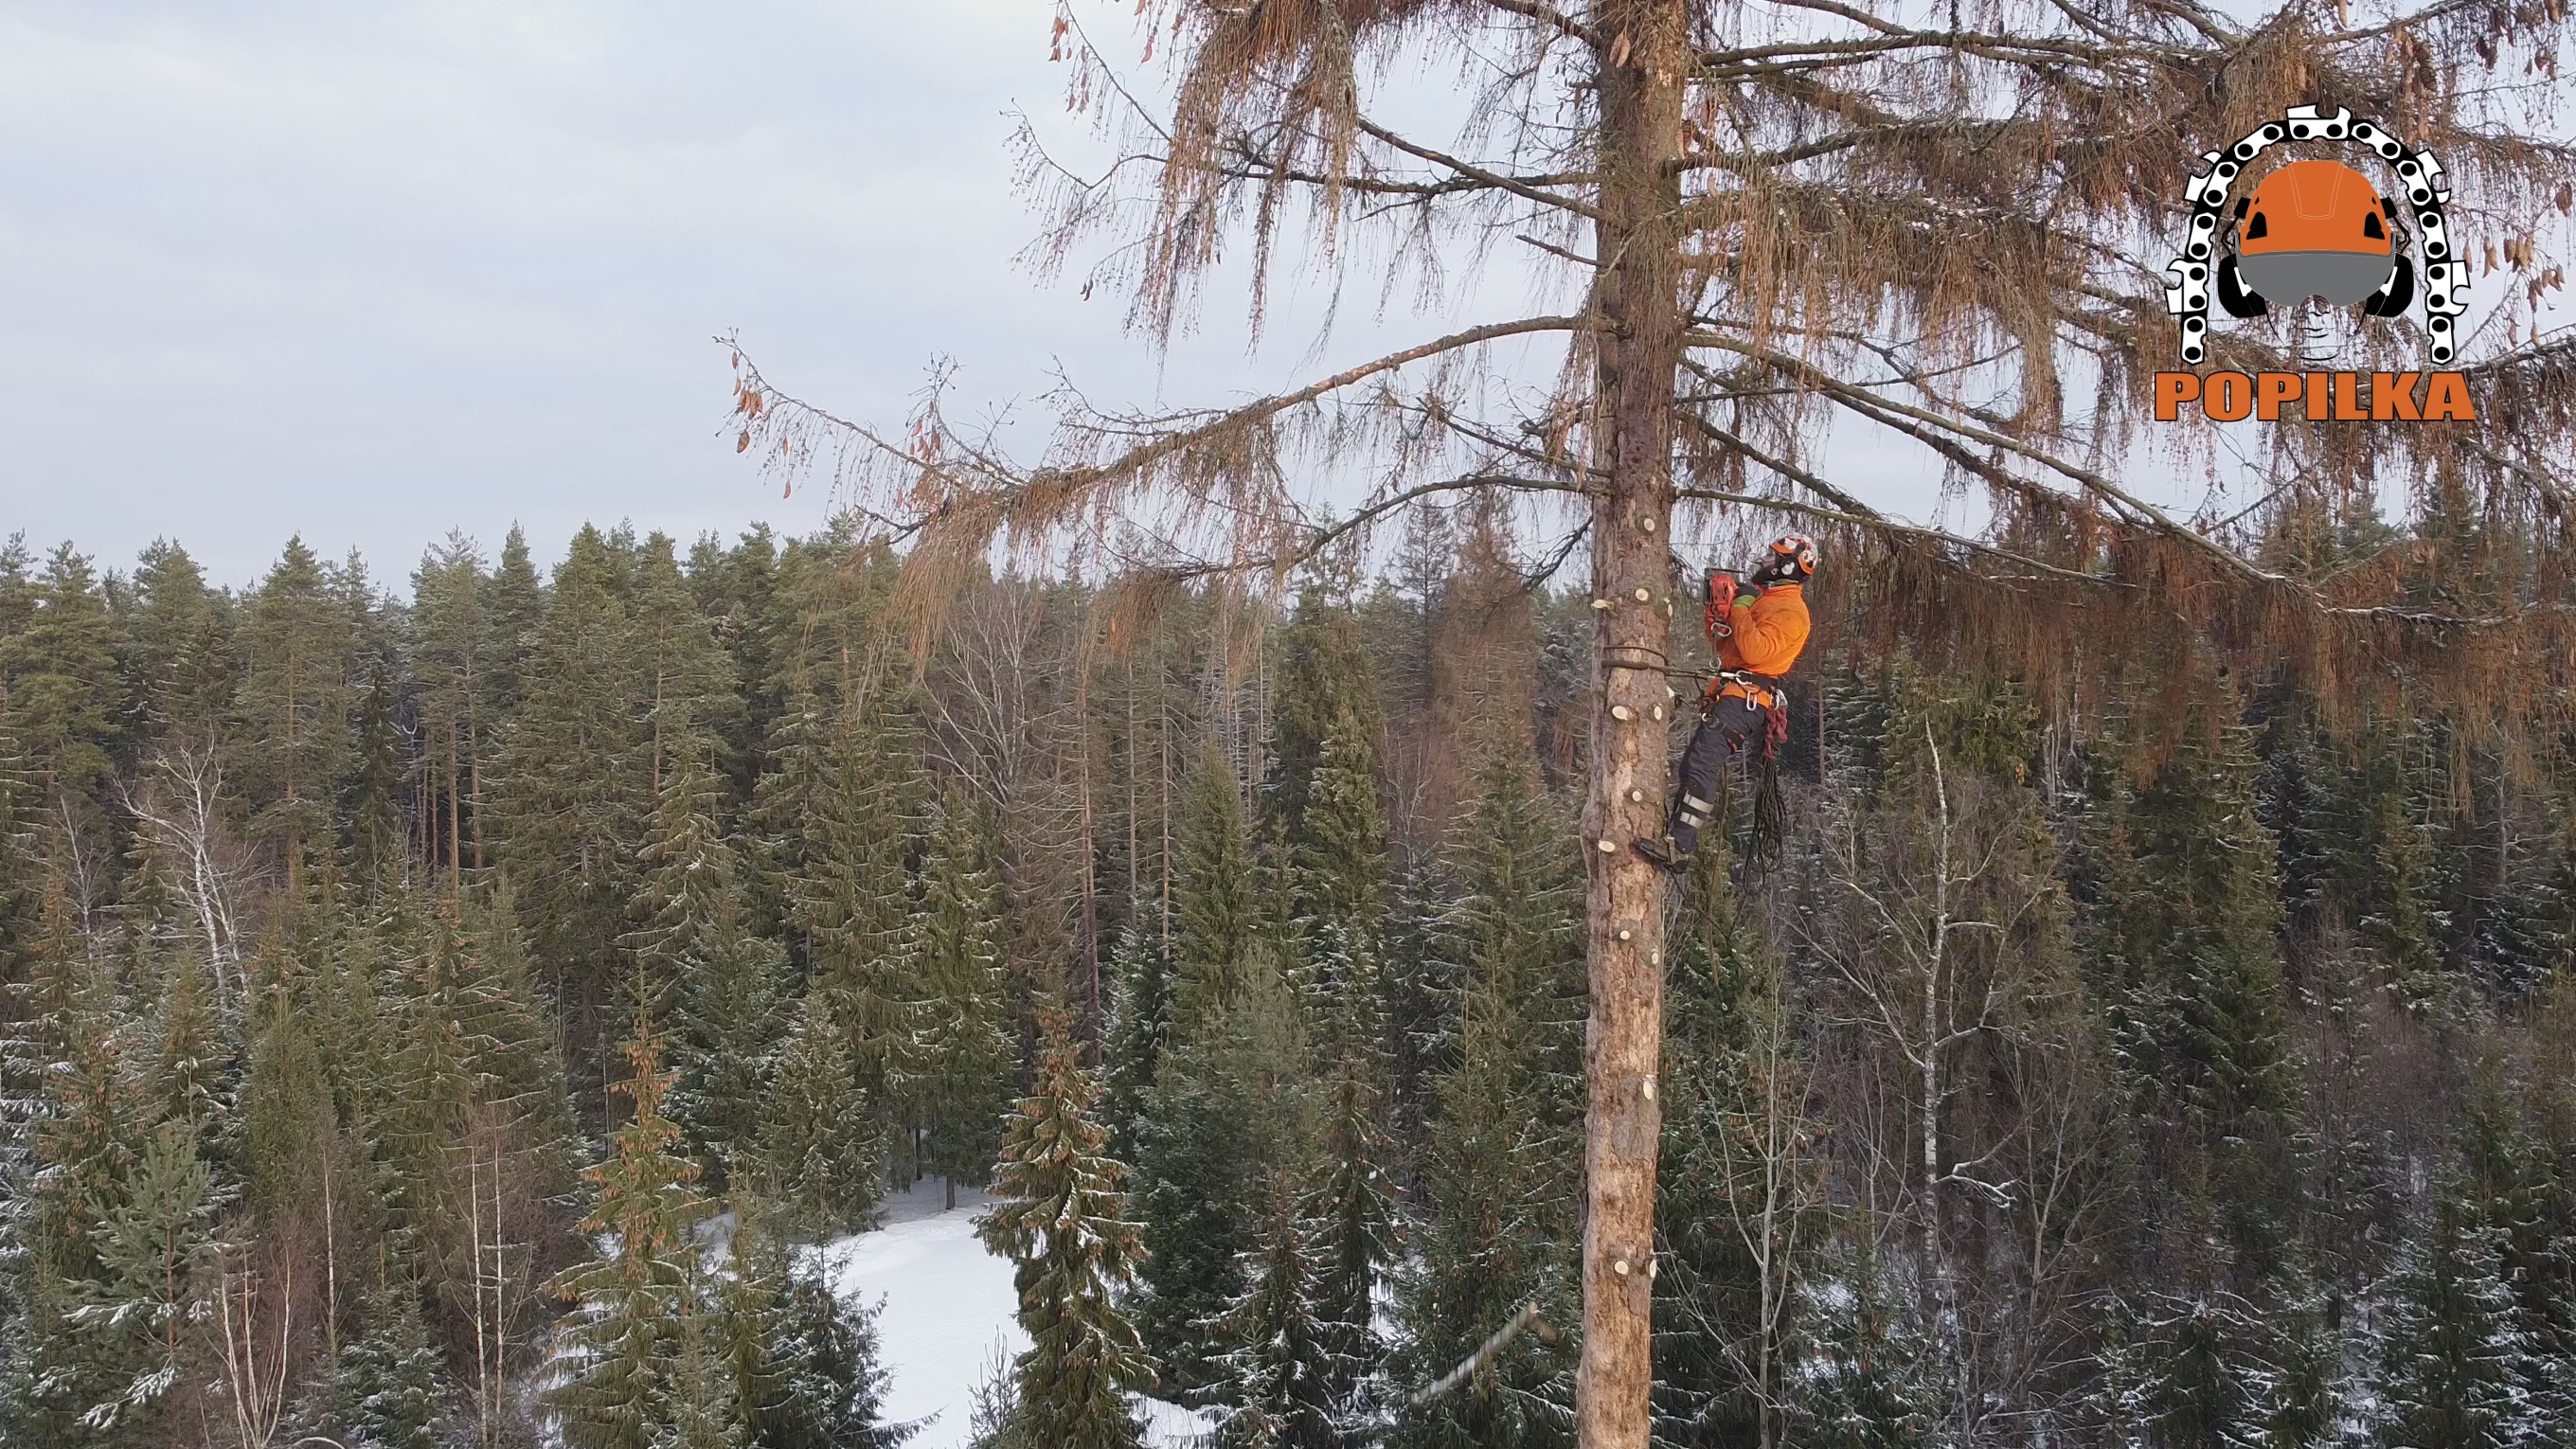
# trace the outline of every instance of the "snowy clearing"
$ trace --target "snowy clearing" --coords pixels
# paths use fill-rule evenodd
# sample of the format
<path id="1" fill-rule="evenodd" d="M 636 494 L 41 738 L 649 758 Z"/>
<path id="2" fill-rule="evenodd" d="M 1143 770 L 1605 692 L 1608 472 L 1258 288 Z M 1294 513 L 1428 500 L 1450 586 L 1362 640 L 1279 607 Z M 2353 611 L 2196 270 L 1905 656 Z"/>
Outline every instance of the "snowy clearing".
<path id="1" fill-rule="evenodd" d="M 956 1210 L 942 1211 L 942 1191 L 936 1179 L 929 1179 L 887 1199 L 881 1229 L 832 1241 L 821 1249 L 835 1293 L 845 1300 L 882 1307 L 876 1324 L 882 1362 L 891 1376 L 884 1414 L 894 1422 L 929 1420 L 905 1449 L 960 1449 L 967 1443 L 972 1390 L 999 1364 L 1029 1343 L 1014 1318 L 1011 1263 L 988 1252 L 973 1234 L 974 1219 L 991 1201 L 981 1192 L 960 1191 Z M 1149 1445 L 1154 1449 L 1191 1449 L 1210 1427 L 1200 1415 L 1149 1399 Z"/>

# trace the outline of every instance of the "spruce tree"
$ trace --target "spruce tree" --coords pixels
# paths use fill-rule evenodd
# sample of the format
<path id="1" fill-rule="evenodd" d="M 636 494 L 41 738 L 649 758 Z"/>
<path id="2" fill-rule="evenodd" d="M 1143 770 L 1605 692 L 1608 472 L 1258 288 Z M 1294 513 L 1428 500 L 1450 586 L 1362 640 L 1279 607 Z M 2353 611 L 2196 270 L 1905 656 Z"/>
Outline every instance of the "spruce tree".
<path id="1" fill-rule="evenodd" d="M 1664 1153 L 1656 1184 L 1664 1242 L 1656 1281 L 1657 1414 L 1674 1445 L 1780 1444 L 1796 1397 L 1793 1382 L 1824 1224 L 1821 1155 L 1810 1147 L 1822 1126 L 1807 1115 L 1808 1069 L 1777 964 L 1723 882 L 1723 861 L 1713 852 L 1671 933 L 1666 1053 L 1658 1077 Z"/>
<path id="2" fill-rule="evenodd" d="M 1125 1166 L 1104 1154 L 1108 1133 L 1092 1116 L 1098 1092 L 1080 1065 L 1069 1023 L 1059 1009 L 1046 1012 L 1034 1093 L 1016 1104 L 995 1176 L 1000 1202 L 977 1223 L 977 1234 L 990 1248 L 1014 1259 L 1019 1319 L 1032 1344 L 1013 1361 L 1017 1430 L 1023 1443 L 1059 1449 L 1137 1449 L 1141 1433 L 1127 1396 L 1152 1387 L 1155 1368 L 1120 1307 L 1144 1250 L 1138 1225 L 1126 1219 Z"/>
<path id="3" fill-rule="evenodd" d="M 1162 948 L 1163 934 L 1160 912 L 1141 904 L 1132 913 L 1113 954 L 1111 968 L 1114 992 L 1110 1018 L 1101 1119 L 1110 1131 L 1112 1152 L 1123 1160 L 1137 1160 L 1139 1136 L 1170 1027 L 1170 966 Z"/>
<path id="4" fill-rule="evenodd" d="M 1312 1070 L 1296 1045 L 1303 1003 L 1295 999 L 1281 952 L 1291 945 L 1259 920 L 1260 892 L 1233 773 L 1220 754 L 1210 747 L 1190 776 L 1179 829 L 1174 931 L 1169 968 L 1169 1022 L 1137 1133 L 1137 1211 L 1150 1251 L 1136 1317 L 1146 1345 L 1164 1369 L 1168 1394 L 1187 1398 L 1218 1382 L 1214 1353 L 1199 1325 L 1221 1314 L 1238 1293 L 1238 1259 L 1252 1243 L 1251 1195 L 1262 1169 L 1287 1149 L 1306 1150 L 1281 1074 L 1292 1059 L 1300 1075 Z"/>
<path id="5" fill-rule="evenodd" d="M 618 561 L 609 540 L 587 527 L 573 539 L 516 677 L 522 695 L 510 719 L 494 781 L 497 849 L 517 891 L 519 909 L 538 959 L 549 965 L 568 1038 L 579 1046 L 606 1034 L 612 983 L 620 980 L 617 943 L 637 878 L 632 861 L 653 796 L 650 763 L 639 740 L 641 693 L 625 610 L 617 594 Z M 582 1075 L 596 1086 L 607 1066 L 592 1059 Z"/>
<path id="6" fill-rule="evenodd" d="M 2255 809 L 2254 764 L 2246 731 L 2229 729 L 2213 750 L 2187 745 L 2140 791 L 2117 766 L 2109 766 L 2091 819 L 2094 901 L 2090 934 L 2110 993 L 2109 1028 L 2129 1083 L 2155 1122 L 2177 1124 L 2191 1160 L 2163 1163 L 2158 1177 L 2175 1189 L 2202 1183 L 2225 1227 L 2238 1284 L 2248 1287 L 2279 1267 L 2298 1205 L 2289 1152 L 2295 1082 L 2289 1048 L 2274 846 Z"/>
<path id="7" fill-rule="evenodd" d="M 1460 985 L 1447 1064 L 1433 1085 L 1417 1257 L 1399 1279 L 1397 1301 L 1409 1338 L 1396 1364 L 1398 1381 L 1430 1382 L 1472 1352 L 1528 1301 L 1553 1322 L 1576 1322 L 1576 1194 L 1580 1171 L 1582 967 L 1578 886 L 1556 822 L 1519 752 L 1497 745 L 1482 764 L 1479 795 L 1461 820 L 1451 849 L 1459 892 L 1438 931 Z M 1572 1353 L 1524 1333 L 1475 1378 L 1439 1400 L 1407 1408 L 1398 1423 L 1399 1442 L 1427 1449 L 1548 1449 L 1572 1443 Z"/>
<path id="8" fill-rule="evenodd" d="M 2169 1320 L 2161 1325 L 2144 1396 L 2157 1443 L 2165 1449 L 2237 1449 L 2262 1444 L 2268 1429 L 2255 1375 L 2248 1373 L 2263 1335 L 2239 1303 L 2212 1297 L 2180 1304 Z"/>
<path id="9" fill-rule="evenodd" d="M 180 545 L 159 539 L 141 553 L 133 579 L 133 600 L 126 622 L 130 733 L 141 740 L 167 734 L 201 742 L 213 739 L 232 705 L 237 679 L 230 597 L 207 587 L 201 568 Z"/>
<path id="10" fill-rule="evenodd" d="M 710 1300 L 707 1288 L 694 1270 L 684 1285 L 650 1441 L 652 1449 L 748 1449 L 753 1440 L 739 1382 L 725 1356 L 726 1326 L 721 1308 Z"/>
<path id="11" fill-rule="evenodd" d="M 1932 1444 L 1941 1415 L 1926 1344 L 1901 1295 L 1889 1291 L 1875 1255 L 1863 1247 L 1807 1284 L 1807 1317 L 1814 1323 L 1812 1352 L 1800 1369 L 1793 1407 L 1799 1426 L 1789 1442 L 1818 1449 L 1919 1449 Z M 2116 1367 L 2100 1380 L 2118 1401 L 2105 1449 L 2145 1449 L 2125 1432 L 2137 1419 L 2129 1377 Z"/>
<path id="12" fill-rule="evenodd" d="M 1323 1296 L 1327 1266 L 1317 1248 L 1322 1225 L 1307 1215 L 1293 1180 L 1284 1171 L 1268 1173 L 1255 1241 L 1240 1266 L 1241 1292 L 1222 1315 L 1200 1326 L 1222 1349 L 1223 1407 L 1215 1442 L 1223 1449 L 1339 1449 L 1345 1403 L 1336 1390 L 1354 1377 L 1336 1361 L 1333 1327 Z"/>
<path id="13" fill-rule="evenodd" d="M 1173 1027 L 1176 1037 L 1188 1040 L 1211 1030 L 1241 990 L 1260 926 L 1255 877 L 1244 826 L 1241 800 L 1231 768 L 1212 747 L 1202 755 L 1188 782 L 1180 833 L 1173 971 Z"/>
<path id="14" fill-rule="evenodd" d="M 444 542 L 428 551 L 414 575 L 410 664 L 418 686 L 419 753 L 416 786 L 430 797 L 430 836 L 421 843 L 428 864 L 458 882 L 465 867 L 484 865 L 481 778 L 490 719 L 487 715 L 492 630 L 484 612 L 491 586 L 474 543 L 453 531 Z"/>
<path id="15" fill-rule="evenodd" d="M 780 767 L 761 780 L 755 813 L 769 832 L 769 862 L 789 874 L 781 889 L 785 927 L 799 939 L 810 979 L 833 1011 L 856 1082 L 882 1116 L 909 1097 L 903 1076 L 906 1029 L 902 934 L 911 907 L 910 855 L 923 830 L 927 799 L 909 721 L 886 697 L 868 693 L 835 698 L 807 690 L 793 696 L 781 721 Z"/>
<path id="16" fill-rule="evenodd" d="M 439 1351 L 432 1341 L 416 1290 L 390 1283 L 366 1295 L 360 1317 L 366 1329 L 344 1343 L 328 1371 L 324 1417 L 313 1431 L 345 1442 L 352 1449 L 439 1449 L 453 1441 L 441 1401 L 449 1387 Z"/>
<path id="17" fill-rule="evenodd" d="M 2526 1425 L 2518 1381 L 2529 1346 L 2514 1324 L 2511 1295 L 2500 1275 L 2499 1233 L 2481 1223 L 2458 1182 L 2444 1182 L 2437 1191 L 2431 1217 L 2396 1283 L 2376 1380 L 2379 1442 L 2388 1449 L 2501 1449 L 2523 1442 Z"/>
<path id="18" fill-rule="evenodd" d="M 254 806 L 253 828 L 280 850 L 292 883 L 305 867 L 307 854 L 332 840 L 333 808 L 355 760 L 353 669 L 357 645 L 355 622 L 330 570 L 298 537 L 290 538 L 280 558 L 250 598 L 241 640 L 246 670 L 240 690 L 242 782 Z"/>
<path id="19" fill-rule="evenodd" d="M 1385 1352 L 1375 1322 L 1378 1296 L 1397 1255 L 1396 1210 L 1388 1187 L 1395 1146 L 1383 1125 L 1389 1094 L 1382 979 L 1373 932 L 1338 919 L 1318 929 L 1312 956 L 1323 999 L 1319 1005 L 1319 1137 L 1314 1189 L 1304 1209 L 1316 1216 L 1313 1249 L 1319 1260 L 1313 1292 L 1330 1402 L 1346 1408 L 1356 1401 L 1364 1381 L 1380 1367 Z"/>
<path id="20" fill-rule="evenodd" d="M 904 1060 L 919 1131 L 919 1167 L 942 1178 L 946 1206 L 953 1208 L 959 1178 L 975 1186 L 990 1168 L 1013 1055 L 1001 971 L 999 890 L 990 867 L 979 812 L 960 790 L 952 789 L 935 819 L 919 900 L 904 932 L 901 954 L 913 992 Z"/>
<path id="21" fill-rule="evenodd" d="M 737 722 L 743 708 L 728 662 L 677 563 L 672 539 L 657 532 L 645 540 L 636 556 L 636 574 L 631 585 L 631 612 L 634 622 L 633 646 L 640 664 L 649 769 L 655 781 L 680 757 L 697 754 Z"/>
<path id="22" fill-rule="evenodd" d="M 568 1266 L 547 1287 L 571 1306 L 561 1326 L 548 1402 L 567 1444 L 576 1449 L 652 1449 L 667 1426 L 666 1399 L 682 1317 L 696 1310 L 690 1296 L 695 1254 L 689 1231 L 700 1203 L 692 1187 L 700 1174 L 696 1164 L 674 1150 L 682 1132 L 666 1113 L 675 1073 L 664 1065 L 668 1046 L 651 1018 L 648 994 L 637 984 L 633 1032 L 621 1047 L 630 1074 L 613 1088 L 631 1104 L 631 1117 L 610 1133 L 611 1156 L 582 1174 L 592 1190 L 592 1207 L 581 1223 L 583 1232 L 611 1237 L 605 1256 Z"/>
<path id="23" fill-rule="evenodd" d="M 750 1151 L 759 1129 L 760 1100 L 768 1085 L 786 1015 L 786 957 L 776 943 L 753 934 L 744 916 L 743 866 L 718 817 L 721 784 L 712 766 L 712 738 L 694 730 L 685 744 L 674 744 L 638 858 L 646 869 L 630 913 L 637 926 L 623 940 L 637 954 L 638 968 L 662 998 L 676 1002 L 680 1033 L 674 1057 L 681 1073 L 670 1109 L 704 1159 L 719 1168 Z"/>
<path id="24" fill-rule="evenodd" d="M 479 677 L 479 693 L 489 719 L 496 730 L 517 713 L 526 690 L 525 664 L 546 610 L 545 588 L 534 566 L 523 530 L 514 524 L 507 534 L 499 558 L 482 586 L 483 651 L 488 664 Z"/>
<path id="25" fill-rule="evenodd" d="M 885 1423 L 881 1412 L 887 1377 L 878 1364 L 873 1314 L 835 1299 L 820 1261 L 798 1252 L 776 1231 L 757 1204 L 737 1205 L 738 1223 L 731 1244 L 731 1270 L 721 1289 L 726 1359 L 751 1443 L 761 1449 L 894 1449 L 914 1427 Z"/>
<path id="26" fill-rule="evenodd" d="M 820 990 L 805 996 L 780 1050 L 775 1078 L 759 1099 L 758 1155 L 765 1188 L 801 1220 L 831 1232 L 859 1232 L 872 1222 L 883 1193 L 885 1144 L 873 1106 L 853 1081 L 836 1022 Z"/>

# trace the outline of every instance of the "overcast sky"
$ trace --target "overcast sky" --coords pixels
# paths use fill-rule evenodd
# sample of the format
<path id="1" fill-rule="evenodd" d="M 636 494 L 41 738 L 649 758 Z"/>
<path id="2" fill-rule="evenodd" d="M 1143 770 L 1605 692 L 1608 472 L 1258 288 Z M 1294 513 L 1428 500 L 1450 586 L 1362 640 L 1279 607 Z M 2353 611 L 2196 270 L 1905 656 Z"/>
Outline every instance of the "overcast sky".
<path id="1" fill-rule="evenodd" d="M 458 527 L 494 548 L 514 520 L 548 560 L 582 521 L 629 521 L 686 539 L 762 519 L 795 533 L 823 522 L 829 490 L 801 486 L 792 498 L 731 450 L 727 357 L 711 336 L 737 328 L 771 377 L 850 416 L 899 421 L 934 356 L 955 359 L 960 399 L 991 403 L 1037 394 L 1057 361 L 1102 400 L 1218 403 L 1308 372 L 1318 298 L 1289 296 L 1262 351 L 1247 355 L 1238 300 L 1218 292 L 1200 333 L 1164 360 L 1120 330 L 1120 301 L 1033 277 L 1013 260 L 1035 232 L 1005 146 L 1021 106 L 1079 157 L 1089 133 L 1064 115 L 1065 68 L 1048 63 L 1050 0 L 774 0 L 755 7 L 640 0 L 292 0 L 215 4 L 0 3 L 0 529 L 43 547 L 66 538 L 115 567 L 156 536 L 178 538 L 227 584 L 254 581 L 292 531 L 329 555 L 360 548 L 382 582 L 401 586 L 427 543 Z M 1372 344 L 1521 312 L 1529 282 L 1507 262 L 1428 317 L 1371 317 L 1372 293 L 1346 304 L 1322 360 L 1343 364 L 1385 350 Z M 1866 472 L 1876 495 L 1921 516 L 1936 505 L 1919 455 Z M 1083 0 L 1112 53 L 1134 54 L 1124 0 Z M 1426 73 L 1384 105 L 1435 104 L 1449 78 Z M 2169 480 L 2185 507 L 2207 491 L 2207 476 Z"/>
<path id="2" fill-rule="evenodd" d="M 152 5 L 0 5 L 0 430 L 0 527 L 123 564 L 156 535 L 180 539 L 224 582 L 253 580 L 292 531 L 329 554 L 360 547 L 383 582 L 403 581 L 425 544 L 455 526 L 493 546 L 515 519 L 545 558 L 585 519 L 693 535 L 761 519 L 800 532 L 823 521 L 825 489 L 781 490 L 731 451 L 728 357 L 710 336 L 738 328 L 771 375 L 851 415 L 899 420 L 935 355 L 957 361 L 960 395 L 981 402 L 1034 395 L 1057 358 L 1101 396 L 1145 400 L 1161 389 L 1202 402 L 1287 376 L 1306 356 L 1303 333 L 1248 359 L 1229 312 L 1164 366 L 1120 329 L 1118 303 L 1039 281 L 1012 260 L 1035 231 L 1005 149 L 1016 105 L 1063 131 L 1064 68 L 1048 64 L 1048 0 L 777 0 L 760 6 L 535 0 Z M 1369 341 L 1365 319 L 1334 347 Z"/>

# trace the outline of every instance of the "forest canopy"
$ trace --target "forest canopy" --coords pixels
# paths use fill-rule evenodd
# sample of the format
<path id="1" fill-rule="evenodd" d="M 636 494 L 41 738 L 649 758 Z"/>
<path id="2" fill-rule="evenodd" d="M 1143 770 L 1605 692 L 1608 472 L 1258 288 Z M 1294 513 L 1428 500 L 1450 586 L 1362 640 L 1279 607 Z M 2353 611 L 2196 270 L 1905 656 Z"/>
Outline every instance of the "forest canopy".
<path id="1" fill-rule="evenodd" d="M 1573 1343 L 1525 1332 L 1449 1396 L 1408 1404 L 1527 1304 L 1570 1329 L 1583 1103 L 1582 766 L 1590 607 L 1580 591 L 1530 589 L 1504 522 L 1467 508 L 1417 518 L 1383 578 L 1312 577 L 1279 609 L 1201 588 L 1113 647 L 1117 601 L 1086 585 L 1002 575 L 971 581 L 936 653 L 916 668 L 893 596 L 898 559 L 849 532 L 697 542 L 586 529 L 546 577 L 515 536 L 493 558 L 459 537 L 428 550 L 403 596 L 294 542 L 255 586 L 216 588 L 175 544 L 108 571 L 73 549 L 0 551 L 0 948 L 8 953 L 7 1430 L 11 1443 L 239 1445 L 310 1431 L 389 1444 L 643 1444 L 654 1424 L 718 1423 L 759 1444 L 860 1443 L 880 1431 L 866 1321 L 820 1295 L 793 1247 L 867 1224 L 883 1194 L 924 1174 L 982 1188 L 1041 1127 L 1104 1162 L 1079 1193 L 1138 1234 L 1129 1287 L 1063 1331 L 1136 1336 L 1111 1390 L 1200 1405 L 1250 1442 L 1571 1443 Z M 1656 1279 L 1656 1434 L 1671 1444 L 2202 1443 L 2546 1443 L 2568 1433 L 2576 1212 L 2571 767 L 2556 749 L 2507 757 L 2421 713 L 2335 720 L 2285 684 L 2198 698 L 2181 744 L 2149 748 L 2145 697 L 2052 725 L 2015 681 L 1934 669 L 1823 611 L 1784 758 L 1794 826 L 1781 866 L 1733 887 L 1716 859 L 1689 883 L 1673 925 Z M 739 1214 L 735 1270 L 675 1246 L 723 1208 Z M 1936 908 L 1960 928 L 1938 969 L 1924 951 Z M 782 1420 L 778 1383 L 839 1427 Z"/>

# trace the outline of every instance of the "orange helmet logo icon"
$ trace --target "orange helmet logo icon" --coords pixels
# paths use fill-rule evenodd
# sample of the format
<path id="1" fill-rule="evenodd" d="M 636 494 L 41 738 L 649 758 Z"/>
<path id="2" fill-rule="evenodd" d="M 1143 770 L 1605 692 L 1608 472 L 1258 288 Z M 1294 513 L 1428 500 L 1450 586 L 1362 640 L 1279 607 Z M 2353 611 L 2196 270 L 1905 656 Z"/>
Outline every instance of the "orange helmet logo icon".
<path id="1" fill-rule="evenodd" d="M 2193 176 L 2184 198 L 2192 211 L 2180 253 L 2167 265 L 2166 309 L 2177 319 L 2183 362 L 2196 365 L 2205 359 L 2211 297 L 2231 316 L 2247 318 L 2266 314 L 2272 302 L 2293 303 L 2313 296 L 2335 306 L 2361 303 L 2366 316 L 2397 317 L 2405 314 L 2421 286 L 2429 359 L 2438 366 L 2452 361 L 2456 322 L 2465 309 L 2468 269 L 2457 257 L 2444 212 L 2451 193 L 2442 166 L 2429 151 L 2412 150 L 2385 128 L 2338 107 L 2331 115 L 2306 104 L 2287 108 L 2281 120 L 2262 123 L 2226 149 L 2203 153 L 2207 169 Z M 2331 160 L 2300 160 L 2281 165 L 2230 206 L 2232 185 L 2265 150 L 2282 143 L 2336 143 L 2372 153 L 2394 172 L 2395 188 L 2385 194 L 2359 171 Z"/>
<path id="2" fill-rule="evenodd" d="M 2301 160 L 2275 170 L 2238 204 L 2237 252 L 2220 264 L 2220 302 L 2234 316 L 2260 315 L 2265 299 L 2287 301 L 2314 296 L 2336 306 L 2372 299 L 2372 316 L 2402 311 L 2413 291 L 2412 267 L 2391 241 L 2398 214 L 2361 173 L 2332 160 Z"/>

